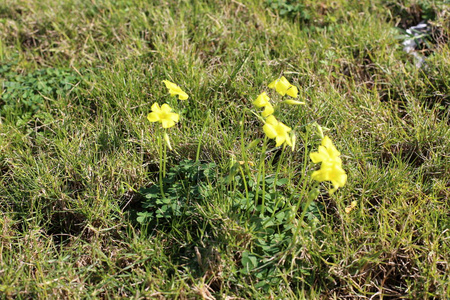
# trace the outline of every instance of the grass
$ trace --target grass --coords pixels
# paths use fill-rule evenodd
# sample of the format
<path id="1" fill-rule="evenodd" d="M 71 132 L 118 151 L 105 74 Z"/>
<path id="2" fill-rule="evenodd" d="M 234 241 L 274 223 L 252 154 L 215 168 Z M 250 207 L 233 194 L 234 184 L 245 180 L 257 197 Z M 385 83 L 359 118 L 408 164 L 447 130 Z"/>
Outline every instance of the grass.
<path id="1" fill-rule="evenodd" d="M 450 50 L 447 44 L 450 11 L 444 1 L 303 1 L 298 7 L 288 1 L 87 1 L 73 0 L 53 1 L 7 0 L 0 4 L 0 181 L 0 293 L 4 299 L 111 299 L 122 298 L 145 299 L 439 299 L 450 298 L 449 239 L 450 158 L 449 95 Z M 161 152 L 158 146 L 158 124 L 148 122 L 146 117 L 155 101 L 161 104 L 168 101 L 181 116 L 180 123 L 168 130 L 174 150 L 167 150 L 167 170 L 184 169 L 163 182 L 181 208 L 166 209 L 164 217 L 137 222 L 136 215 L 146 211 L 141 205 L 153 199 L 140 189 L 158 186 Z M 266 86 L 282 74 L 299 89 L 299 100 L 307 103 L 302 106 L 278 106 L 277 117 L 296 131 L 298 139 L 295 151 L 275 147 L 273 140 L 264 140 L 264 133 L 252 102 L 264 90 L 275 100 L 282 98 Z M 346 185 L 330 196 L 327 185 L 311 182 L 311 173 L 318 167 L 310 162 L 309 155 L 321 142 L 314 123 L 320 124 L 339 150 L 349 179 Z M 427 47 L 421 50 L 427 56 L 425 68 L 416 69 L 413 58 L 402 51 L 399 27 L 414 25 L 426 17 L 434 29 Z M 174 81 L 191 96 L 186 102 L 171 100 L 162 80 Z M 195 161 L 198 152 L 200 164 L 210 163 L 211 178 L 196 177 L 202 165 L 187 168 L 185 160 Z M 354 200 L 358 205 L 348 214 L 345 210 Z"/>

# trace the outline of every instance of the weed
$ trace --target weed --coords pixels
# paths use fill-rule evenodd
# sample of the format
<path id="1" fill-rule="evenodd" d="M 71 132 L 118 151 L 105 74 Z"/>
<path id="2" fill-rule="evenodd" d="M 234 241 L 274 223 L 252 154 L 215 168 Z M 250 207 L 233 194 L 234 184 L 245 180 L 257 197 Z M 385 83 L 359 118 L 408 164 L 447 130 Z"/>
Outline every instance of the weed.
<path id="1" fill-rule="evenodd" d="M 16 118 L 16 125 L 25 124 L 37 112 L 45 105 L 46 100 L 69 96 L 80 82 L 81 78 L 77 73 L 71 70 L 51 68 L 36 70 L 27 74 L 16 73 L 13 69 L 14 63 L 11 62 L 3 65 L 0 69 L 0 77 L 2 80 L 3 91 L 1 95 L 0 114 L 14 122 Z"/>
<path id="2" fill-rule="evenodd" d="M 214 163 L 203 163 L 199 161 L 184 160 L 169 169 L 164 178 L 162 183 L 164 194 L 161 194 L 161 190 L 159 184 L 155 184 L 148 188 L 143 188 L 139 191 L 145 199 L 142 204 L 143 211 L 138 212 L 137 222 L 152 227 L 159 223 L 169 223 L 175 219 L 184 220 L 184 222 L 195 217 L 196 213 L 196 206 L 206 202 L 212 193 L 212 184 L 215 180 L 215 169 L 216 167 Z"/>

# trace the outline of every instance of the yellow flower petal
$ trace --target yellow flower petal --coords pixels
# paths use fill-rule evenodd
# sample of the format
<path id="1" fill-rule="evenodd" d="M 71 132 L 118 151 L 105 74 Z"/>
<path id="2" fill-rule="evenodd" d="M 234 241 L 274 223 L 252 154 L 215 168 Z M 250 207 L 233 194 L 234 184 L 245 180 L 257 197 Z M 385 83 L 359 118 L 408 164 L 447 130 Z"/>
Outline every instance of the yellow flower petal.
<path id="1" fill-rule="evenodd" d="M 164 128 L 169 128 L 174 126 L 175 124 L 175 122 L 173 120 L 169 119 L 162 119 L 161 121 L 163 129 Z"/>
<path id="2" fill-rule="evenodd" d="M 171 107 L 167 104 L 166 103 L 161 106 L 161 111 L 165 113 L 167 113 L 171 112 L 172 108 L 171 110 Z"/>
<path id="3" fill-rule="evenodd" d="M 340 156 L 340 153 L 333 144 L 331 140 L 328 136 L 325 136 L 322 140 L 322 146 L 325 147 L 326 151 L 331 158 L 334 158 Z"/>
<path id="4" fill-rule="evenodd" d="M 183 91 L 180 91 L 182 92 L 178 94 L 179 98 L 179 100 L 187 100 L 189 98 L 188 94 Z"/>
<path id="5" fill-rule="evenodd" d="M 151 109 L 153 112 L 157 112 L 160 111 L 160 107 L 158 103 L 155 102 L 151 107 Z"/>
<path id="6" fill-rule="evenodd" d="M 341 187 L 345 185 L 347 181 L 347 175 L 344 173 L 346 172 L 342 170 L 341 172 L 332 174 L 332 178 L 333 176 L 334 180 L 331 180 L 331 181 L 335 187 Z"/>
<path id="7" fill-rule="evenodd" d="M 317 152 L 312 152 L 314 153 L 310 153 L 310 159 L 314 162 L 312 163 L 317 163 L 321 162 L 325 159 L 326 159 L 323 155 Z"/>
<path id="8" fill-rule="evenodd" d="M 172 112 L 170 116 L 171 120 L 173 120 L 174 122 L 178 122 L 179 120 L 179 114 L 173 113 Z"/>
<path id="9" fill-rule="evenodd" d="M 287 133 L 291 131 L 291 128 L 287 126 L 281 122 L 278 122 L 278 126 L 280 127 L 280 132 Z"/>
<path id="10" fill-rule="evenodd" d="M 286 140 L 286 136 L 278 135 L 276 137 L 276 147 L 277 147 L 283 144 Z"/>
<path id="11" fill-rule="evenodd" d="M 277 133 L 274 127 L 274 126 L 269 123 L 267 123 L 263 126 L 263 130 L 265 134 L 266 134 L 268 138 L 272 139 L 277 137 Z"/>
<path id="12" fill-rule="evenodd" d="M 269 102 L 268 105 L 266 105 L 264 110 L 261 115 L 265 118 L 273 114 L 274 113 L 274 109 L 272 105 Z"/>
<path id="13" fill-rule="evenodd" d="M 267 122 L 265 123 L 268 123 L 274 126 L 278 125 L 278 121 L 276 119 L 273 115 L 271 115 L 267 117 L 265 121 Z"/>
<path id="14" fill-rule="evenodd" d="M 294 98 L 297 98 L 298 96 L 298 90 L 296 86 L 291 85 L 286 92 L 286 94 Z"/>
<path id="15" fill-rule="evenodd" d="M 152 112 L 150 113 L 149 113 L 147 117 L 150 122 L 158 122 L 159 120 L 159 115 L 157 113 L 153 112 Z"/>
<path id="16" fill-rule="evenodd" d="M 267 86 L 272 89 L 275 88 L 276 82 L 277 84 L 278 79 L 273 81 Z"/>
<path id="17" fill-rule="evenodd" d="M 291 147 L 293 147 L 293 144 L 291 138 L 287 133 L 285 136 L 285 143 Z"/>
<path id="18" fill-rule="evenodd" d="M 322 146 L 323 146 L 330 149 L 331 148 L 332 148 L 336 149 L 333 144 L 331 140 L 328 136 L 325 136 L 322 140 Z"/>
<path id="19" fill-rule="evenodd" d="M 328 177 L 327 176 L 326 172 L 323 172 L 325 171 L 321 169 L 316 171 L 315 171 L 311 174 L 311 178 L 314 180 L 321 182 L 326 181 Z"/>
<path id="20" fill-rule="evenodd" d="M 269 104 L 271 103 L 269 101 L 270 99 L 266 93 L 267 92 L 262 92 L 253 103 L 256 107 L 264 107 Z"/>

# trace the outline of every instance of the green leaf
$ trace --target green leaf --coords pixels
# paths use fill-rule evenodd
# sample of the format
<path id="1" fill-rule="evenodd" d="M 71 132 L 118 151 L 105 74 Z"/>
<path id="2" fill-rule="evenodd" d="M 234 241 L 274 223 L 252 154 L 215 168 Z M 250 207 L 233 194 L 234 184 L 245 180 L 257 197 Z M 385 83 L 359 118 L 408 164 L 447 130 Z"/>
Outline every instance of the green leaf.
<path id="1" fill-rule="evenodd" d="M 276 184 L 277 186 L 281 186 L 287 184 L 289 180 L 287 178 L 284 178 L 277 180 Z"/>
<path id="2" fill-rule="evenodd" d="M 254 269 L 258 266 L 258 261 L 257 257 L 253 254 L 247 251 L 243 251 L 242 256 L 241 262 L 245 270 L 250 271 Z"/>

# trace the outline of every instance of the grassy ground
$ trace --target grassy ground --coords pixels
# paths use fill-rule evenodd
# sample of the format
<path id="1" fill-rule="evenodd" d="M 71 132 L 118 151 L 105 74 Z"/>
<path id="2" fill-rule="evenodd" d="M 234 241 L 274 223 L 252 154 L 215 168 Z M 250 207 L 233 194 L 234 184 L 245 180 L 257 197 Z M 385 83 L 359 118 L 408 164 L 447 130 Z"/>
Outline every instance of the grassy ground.
<path id="1" fill-rule="evenodd" d="M 119 298 L 148 299 L 415 299 L 450 298 L 450 131 L 449 120 L 450 50 L 448 46 L 450 11 L 445 1 L 301 1 L 301 6 L 282 1 L 222 1 L 66 0 L 56 1 L 6 0 L 0 3 L 0 122 L 0 294 L 7 299 L 114 299 Z M 276 147 L 274 141 L 265 139 L 259 112 L 251 103 L 265 90 L 275 102 L 284 99 L 266 85 L 283 75 L 299 89 L 300 106 L 277 105 L 276 116 L 297 133 L 296 149 Z M 308 157 L 321 144 L 316 122 L 340 150 L 348 183 L 330 196 L 328 184 L 311 181 L 311 172 L 319 168 Z M 427 57 L 425 67 L 415 68 L 413 57 L 402 52 L 403 30 L 425 18 L 429 19 L 434 29 L 422 51 Z M 153 103 L 168 102 L 181 117 L 179 124 L 167 130 L 174 150 L 163 151 L 160 126 L 146 119 Z M 191 97 L 185 102 L 171 98 L 161 80 L 170 80 L 181 86 Z M 161 182 L 159 172 L 164 164 L 168 171 Z M 356 200 L 356 208 L 346 210 Z"/>

